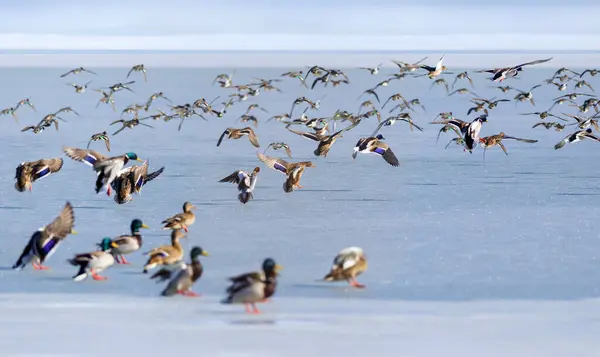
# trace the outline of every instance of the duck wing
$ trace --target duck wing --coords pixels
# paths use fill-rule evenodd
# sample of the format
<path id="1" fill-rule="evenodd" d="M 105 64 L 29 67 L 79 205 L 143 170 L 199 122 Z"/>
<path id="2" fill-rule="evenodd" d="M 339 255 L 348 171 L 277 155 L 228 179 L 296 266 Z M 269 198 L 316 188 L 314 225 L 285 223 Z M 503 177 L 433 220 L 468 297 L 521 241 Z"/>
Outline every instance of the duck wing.
<path id="1" fill-rule="evenodd" d="M 47 235 L 57 237 L 61 239 L 65 238 L 69 234 L 70 234 L 74 226 L 74 213 L 72 205 L 67 201 L 65 206 L 57 218 L 51 223 L 46 226 L 44 231 Z"/>
<path id="2" fill-rule="evenodd" d="M 93 167 L 94 164 L 98 161 L 102 161 L 107 159 L 107 156 L 101 154 L 93 150 L 76 148 L 72 147 L 63 147 L 63 152 L 70 158 L 76 161 L 82 162 L 88 165 Z"/>
<path id="3" fill-rule="evenodd" d="M 290 163 L 282 159 L 267 156 L 258 152 L 257 151 L 257 156 L 261 162 L 262 162 L 268 167 L 285 175 L 287 175 L 289 166 L 290 166 Z"/>

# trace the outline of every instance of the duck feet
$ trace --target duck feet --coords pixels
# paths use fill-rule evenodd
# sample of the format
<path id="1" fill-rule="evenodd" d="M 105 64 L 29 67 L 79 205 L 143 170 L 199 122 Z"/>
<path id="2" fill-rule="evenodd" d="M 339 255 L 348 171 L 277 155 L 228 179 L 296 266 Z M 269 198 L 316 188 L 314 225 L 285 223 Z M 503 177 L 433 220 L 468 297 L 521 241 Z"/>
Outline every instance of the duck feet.
<path id="1" fill-rule="evenodd" d="M 107 192 L 107 196 L 109 196 L 110 198 L 111 194 L 111 189 L 110 185 L 108 185 Z"/>
<path id="2" fill-rule="evenodd" d="M 91 270 L 91 275 L 94 280 L 98 280 L 103 281 L 101 280 L 106 280 L 109 278 L 102 276 L 98 275 L 94 270 Z"/>
<path id="3" fill-rule="evenodd" d="M 196 293 L 190 290 L 187 290 L 183 291 L 178 291 L 178 294 L 180 294 L 187 297 L 199 297 L 202 295 L 197 293 Z"/>
<path id="4" fill-rule="evenodd" d="M 252 303 L 246 303 L 246 312 L 250 314 L 259 314 L 261 313 L 259 309 L 257 308 L 256 304 Z"/>
<path id="5" fill-rule="evenodd" d="M 32 263 L 33 269 L 38 270 L 49 270 L 50 268 L 37 263 Z"/>
<path id="6" fill-rule="evenodd" d="M 187 234 L 188 232 L 188 227 L 184 225 L 182 225 L 182 227 Z"/>
<path id="7" fill-rule="evenodd" d="M 267 298 L 268 299 L 263 299 L 262 302 L 265 303 L 270 303 L 271 301 L 271 299 Z"/>
<path id="8" fill-rule="evenodd" d="M 357 288 L 365 288 L 365 285 L 359 283 L 354 279 L 353 279 L 349 281 L 349 284 L 354 287 Z"/>
<path id="9" fill-rule="evenodd" d="M 121 257 L 121 261 L 120 264 L 128 264 L 126 265 L 132 264 L 128 261 L 127 261 L 124 255 L 119 256 Z"/>

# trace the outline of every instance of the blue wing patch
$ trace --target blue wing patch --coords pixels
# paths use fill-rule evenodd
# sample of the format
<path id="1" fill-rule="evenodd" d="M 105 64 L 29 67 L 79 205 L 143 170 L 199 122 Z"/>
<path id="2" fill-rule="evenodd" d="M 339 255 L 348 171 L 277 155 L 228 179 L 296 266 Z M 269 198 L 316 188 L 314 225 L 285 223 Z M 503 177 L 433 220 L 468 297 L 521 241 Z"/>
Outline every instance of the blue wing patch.
<path id="1" fill-rule="evenodd" d="M 58 242 L 58 239 L 54 238 L 52 238 L 43 246 L 42 250 L 45 255 L 49 254 L 49 252 L 53 250 L 56 246 Z"/>
<path id="2" fill-rule="evenodd" d="M 285 174 L 287 174 L 287 172 L 286 167 L 282 165 L 279 163 L 275 162 L 273 166 L 274 166 L 274 169 L 281 172 Z"/>
<path id="3" fill-rule="evenodd" d="M 378 147 L 376 148 L 372 151 L 378 154 L 383 155 L 385 152 L 385 150 L 381 148 Z"/>
<path id="4" fill-rule="evenodd" d="M 40 179 L 50 174 L 51 172 L 49 167 L 47 165 L 37 172 L 36 173 L 36 179 Z"/>
<path id="5" fill-rule="evenodd" d="M 83 159 L 83 162 L 91 165 L 92 166 L 94 165 L 97 160 L 94 156 L 90 154 L 86 154 Z"/>

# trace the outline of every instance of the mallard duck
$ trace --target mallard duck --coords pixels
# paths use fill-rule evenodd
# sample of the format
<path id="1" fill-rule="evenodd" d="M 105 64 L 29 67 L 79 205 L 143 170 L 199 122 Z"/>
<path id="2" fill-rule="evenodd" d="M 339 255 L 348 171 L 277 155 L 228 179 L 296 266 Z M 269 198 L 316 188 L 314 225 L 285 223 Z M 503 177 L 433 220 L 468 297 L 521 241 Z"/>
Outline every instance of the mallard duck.
<path id="1" fill-rule="evenodd" d="M 257 176 L 260 171 L 260 167 L 255 167 L 252 173 L 248 174 L 248 172 L 241 170 L 234 171 L 233 173 L 222 179 L 218 182 L 226 182 L 233 183 L 237 184 L 239 193 L 238 198 L 239 201 L 244 204 L 253 198 L 253 191 L 255 187 L 257 180 Z"/>
<path id="2" fill-rule="evenodd" d="M 580 130 L 568 135 L 561 141 L 555 145 L 555 151 L 567 145 L 565 144 L 578 142 L 584 139 L 590 139 L 600 143 L 600 138 L 593 134 L 592 135 L 592 130 L 593 129 L 589 128 L 585 130 Z"/>
<path id="3" fill-rule="evenodd" d="M 89 147 L 92 142 L 99 141 L 104 141 L 106 147 L 108 152 L 110 152 L 110 140 L 106 131 L 102 131 L 104 132 L 93 134 L 91 137 L 87 145 L 88 150 L 89 148 Z"/>
<path id="4" fill-rule="evenodd" d="M 366 258 L 362 249 L 358 247 L 348 247 L 341 250 L 334 259 L 331 271 L 322 279 L 326 281 L 336 281 L 347 280 L 351 286 L 358 288 L 364 288 L 365 286 L 356 282 L 356 277 L 366 271 L 368 266 Z"/>
<path id="5" fill-rule="evenodd" d="M 272 142 L 274 143 L 270 143 L 263 153 L 263 154 L 270 148 L 272 148 L 274 150 L 285 149 L 287 155 L 291 160 L 292 156 L 291 149 L 289 145 L 283 142 Z"/>
<path id="6" fill-rule="evenodd" d="M 523 67 L 530 65 L 534 65 L 539 64 L 550 61 L 552 57 L 547 59 L 537 60 L 525 63 L 510 67 L 489 69 L 487 70 L 480 70 L 475 72 L 481 73 L 484 72 L 493 74 L 491 80 L 495 82 L 501 82 L 507 78 L 511 78 L 517 76 L 520 71 L 522 71 Z"/>
<path id="7" fill-rule="evenodd" d="M 96 75 L 98 74 L 94 72 L 83 67 L 78 67 L 80 68 L 75 68 L 61 75 L 60 77 L 63 78 L 70 74 L 78 74 L 84 72 L 85 72 Z"/>
<path id="8" fill-rule="evenodd" d="M 67 260 L 71 265 L 79 267 L 79 270 L 75 276 L 73 276 L 73 280 L 80 281 L 86 279 L 90 274 L 94 280 L 106 280 L 107 277 L 98 275 L 98 273 L 107 269 L 115 264 L 115 259 L 111 252 L 111 248 L 118 248 L 118 244 L 112 241 L 110 237 L 105 237 L 100 244 L 98 244 L 101 250 L 87 253 L 78 254 L 74 256 L 74 258 Z"/>
<path id="9" fill-rule="evenodd" d="M 164 171 L 164 166 L 157 170 L 151 173 L 148 173 L 148 161 L 146 160 L 141 166 L 135 165 L 132 166 L 128 169 L 122 170 L 120 175 L 110 184 L 115 191 L 114 201 L 120 204 L 128 203 L 133 199 L 131 195 L 133 193 L 139 194 L 143 186 L 157 177 Z"/>
<path id="10" fill-rule="evenodd" d="M 300 185 L 300 181 L 303 173 L 305 169 L 305 166 L 298 166 L 291 169 L 289 173 L 286 180 L 283 185 L 284 192 L 289 193 L 293 191 L 297 188 L 302 188 L 304 187 Z"/>
<path id="11" fill-rule="evenodd" d="M 185 232 L 188 232 L 188 227 L 195 223 L 195 214 L 191 211 L 197 208 L 197 207 L 189 202 L 185 202 L 183 206 L 183 213 L 179 213 L 160 222 L 165 225 L 162 230 L 166 230 L 170 229 L 175 230 L 184 229 Z"/>
<path id="12" fill-rule="evenodd" d="M 12 267 L 14 270 L 22 270 L 30 261 L 35 270 L 48 270 L 49 268 L 42 265 L 48 257 L 54 253 L 61 242 L 69 234 L 77 234 L 73 229 L 74 223 L 74 212 L 71 204 L 67 201 L 65 206 L 57 218 L 51 223 L 37 230 L 31 237 L 17 261 Z"/>
<path id="13" fill-rule="evenodd" d="M 63 146 L 63 151 L 68 157 L 72 159 L 83 163 L 91 167 L 93 167 L 96 162 L 105 160 L 109 157 L 96 151 L 87 149 L 83 149 L 71 147 Z"/>
<path id="14" fill-rule="evenodd" d="M 122 172 L 123 167 L 131 160 L 142 161 L 134 152 L 129 152 L 123 155 L 104 159 L 105 160 L 97 161 L 92 165 L 94 169 L 98 174 L 95 186 L 95 192 L 99 193 L 105 186 L 108 197 L 111 195 L 111 184 Z"/>
<path id="15" fill-rule="evenodd" d="M 317 167 L 310 161 L 297 162 L 291 163 L 281 159 L 267 156 L 257 151 L 257 156 L 261 162 L 270 168 L 287 176 L 291 170 L 299 166 L 311 167 L 312 168 Z"/>
<path id="16" fill-rule="evenodd" d="M 15 179 L 17 180 L 15 184 L 15 189 L 20 192 L 23 192 L 27 190 L 32 191 L 32 184 L 36 181 L 56 172 L 60 171 L 63 165 L 63 160 L 60 158 L 54 158 L 50 159 L 43 159 L 32 162 L 21 162 L 16 169 Z"/>
<path id="17" fill-rule="evenodd" d="M 145 68 L 144 64 L 137 64 L 139 65 L 134 65 L 129 71 L 126 78 L 128 78 L 131 74 L 133 72 L 141 72 L 143 75 L 145 83 L 147 80 L 147 72 Z"/>
<path id="18" fill-rule="evenodd" d="M 151 276 L 151 279 L 158 278 L 157 282 L 162 282 L 166 280 L 171 279 L 166 287 L 161 294 L 163 296 L 172 296 L 176 294 L 179 294 L 190 297 L 200 296 L 191 290 L 192 285 L 202 276 L 203 268 L 198 256 L 209 256 L 209 254 L 200 247 L 194 246 L 190 253 L 191 263 L 182 265 L 178 270 L 171 270 L 164 268 Z"/>
<path id="19" fill-rule="evenodd" d="M 354 148 L 352 155 L 353 159 L 355 159 L 358 153 L 374 153 L 379 155 L 390 165 L 395 167 L 399 166 L 399 162 L 397 158 L 389 146 L 389 145 L 383 142 L 384 138 L 381 134 L 377 134 L 377 136 L 373 137 L 361 138 L 357 143 Z"/>
<path id="20" fill-rule="evenodd" d="M 277 282 L 276 280 L 278 271 L 282 269 L 271 257 L 264 260 L 262 267 L 263 271 L 259 272 L 252 272 L 229 278 L 232 283 L 226 290 L 228 296 L 220 302 L 226 304 L 237 304 L 242 303 L 246 305 L 246 312 L 251 313 L 260 313 L 256 305 L 259 302 L 263 302 L 275 293 Z"/>
<path id="21" fill-rule="evenodd" d="M 142 247 L 142 237 L 140 231 L 142 228 L 146 229 L 150 228 L 139 219 L 134 219 L 131 223 L 131 235 L 122 235 L 118 237 L 113 239 L 112 241 L 117 244 L 117 247 L 111 250 L 111 254 L 115 257 L 116 262 L 119 264 L 130 264 L 126 259 L 124 255 L 132 253 L 138 250 Z"/>
<path id="22" fill-rule="evenodd" d="M 183 248 L 180 242 L 180 238 L 186 238 L 187 236 L 179 230 L 173 230 L 171 234 L 171 245 L 166 245 L 154 248 L 145 254 L 150 256 L 144 267 L 143 273 L 148 273 L 148 271 L 160 265 L 173 265 L 180 261 L 183 257 Z"/>
<path id="23" fill-rule="evenodd" d="M 465 143 L 465 147 L 469 152 L 473 152 L 472 151 L 479 140 L 479 134 L 483 123 L 487 121 L 487 115 L 481 115 L 472 121 L 467 128 L 463 138 Z"/>
<path id="24" fill-rule="evenodd" d="M 252 145 L 259 149 L 260 146 L 256 135 L 252 128 L 248 127 L 243 128 L 239 129 L 232 128 L 228 128 L 223 132 L 219 138 L 217 144 L 217 148 L 220 144 L 227 134 L 227 139 L 239 139 L 244 136 L 248 136 L 248 138 Z"/>

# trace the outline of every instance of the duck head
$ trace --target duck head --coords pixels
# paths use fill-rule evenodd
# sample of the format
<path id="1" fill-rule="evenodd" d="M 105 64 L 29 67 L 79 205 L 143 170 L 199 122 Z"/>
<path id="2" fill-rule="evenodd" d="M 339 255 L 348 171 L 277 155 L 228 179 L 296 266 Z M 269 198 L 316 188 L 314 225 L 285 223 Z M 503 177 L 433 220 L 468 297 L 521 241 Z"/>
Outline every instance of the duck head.
<path id="1" fill-rule="evenodd" d="M 118 248 L 118 244 L 112 241 L 112 239 L 108 237 L 104 237 L 101 242 L 102 243 L 97 244 L 101 249 L 102 251 L 106 251 L 113 248 Z"/>
<path id="2" fill-rule="evenodd" d="M 132 152 L 129 152 L 124 155 L 130 160 L 133 160 L 142 162 L 143 160 L 138 157 L 136 153 Z"/>
<path id="3" fill-rule="evenodd" d="M 138 231 L 143 228 L 146 229 L 151 228 L 145 224 L 139 219 L 134 219 L 131 223 L 131 229 L 132 233 L 140 232 Z"/>
<path id="4" fill-rule="evenodd" d="M 193 262 L 197 262 L 199 258 L 199 256 L 209 256 L 208 252 L 207 252 L 200 247 L 198 246 L 194 246 L 191 251 L 190 254 L 191 259 Z"/>

